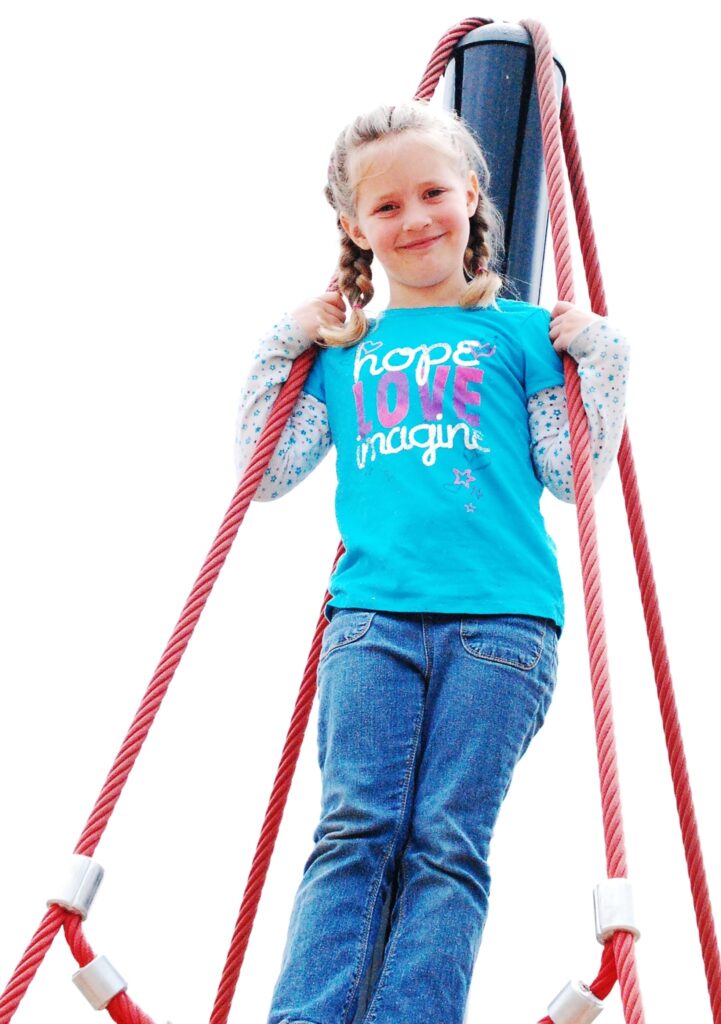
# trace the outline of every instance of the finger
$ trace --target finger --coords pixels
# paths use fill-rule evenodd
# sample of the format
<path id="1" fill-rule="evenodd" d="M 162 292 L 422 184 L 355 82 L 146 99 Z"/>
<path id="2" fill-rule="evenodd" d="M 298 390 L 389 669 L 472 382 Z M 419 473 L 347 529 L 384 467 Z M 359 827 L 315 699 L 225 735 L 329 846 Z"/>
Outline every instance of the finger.
<path id="1" fill-rule="evenodd" d="M 330 305 L 326 304 L 321 315 L 321 319 L 325 321 L 329 324 L 342 324 L 345 319 L 345 308 L 339 308 L 334 305 Z"/>
<path id="2" fill-rule="evenodd" d="M 334 323 L 342 323 L 345 318 L 345 306 L 338 307 L 334 304 L 325 303 L 323 308 L 321 318 Z"/>

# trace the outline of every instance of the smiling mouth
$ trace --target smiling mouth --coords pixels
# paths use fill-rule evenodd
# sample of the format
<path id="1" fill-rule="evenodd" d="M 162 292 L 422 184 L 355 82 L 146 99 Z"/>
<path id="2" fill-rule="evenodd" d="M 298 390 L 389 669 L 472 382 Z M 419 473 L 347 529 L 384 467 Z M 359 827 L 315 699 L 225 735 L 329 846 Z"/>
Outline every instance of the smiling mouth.
<path id="1" fill-rule="evenodd" d="M 443 236 L 439 235 L 440 236 L 434 236 L 401 246 L 402 249 L 414 251 L 429 248 L 432 244 Z"/>

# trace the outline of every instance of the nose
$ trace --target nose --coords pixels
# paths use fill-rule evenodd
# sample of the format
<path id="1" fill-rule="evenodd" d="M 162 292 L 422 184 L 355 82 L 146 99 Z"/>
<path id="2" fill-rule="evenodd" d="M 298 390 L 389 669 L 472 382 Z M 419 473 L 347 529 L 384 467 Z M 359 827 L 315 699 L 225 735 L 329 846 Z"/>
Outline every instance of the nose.
<path id="1" fill-rule="evenodd" d="M 403 221 L 403 229 L 407 231 L 414 231 L 421 230 L 426 227 L 431 223 L 431 218 L 427 207 L 421 203 L 415 202 L 411 202 L 406 205 L 405 214 Z"/>

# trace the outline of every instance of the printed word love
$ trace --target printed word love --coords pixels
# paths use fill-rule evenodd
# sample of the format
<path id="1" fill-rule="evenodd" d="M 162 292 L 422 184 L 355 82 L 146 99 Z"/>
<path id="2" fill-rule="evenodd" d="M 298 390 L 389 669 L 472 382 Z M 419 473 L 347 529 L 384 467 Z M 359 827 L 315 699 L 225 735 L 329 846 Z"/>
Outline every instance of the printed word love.
<path id="1" fill-rule="evenodd" d="M 371 341 L 359 346 L 355 357 L 353 393 L 358 427 L 357 464 L 363 469 L 370 453 L 371 462 L 377 454 L 389 455 L 413 448 L 424 448 L 422 460 L 425 465 L 433 465 L 438 447 L 452 448 L 456 434 L 462 434 L 466 448 L 489 451 L 481 446 L 480 418 L 481 386 L 484 376 L 479 360 L 494 356 L 496 346 L 476 340 L 461 340 L 452 345 L 446 342 L 396 347 L 382 353 L 383 342 Z"/>

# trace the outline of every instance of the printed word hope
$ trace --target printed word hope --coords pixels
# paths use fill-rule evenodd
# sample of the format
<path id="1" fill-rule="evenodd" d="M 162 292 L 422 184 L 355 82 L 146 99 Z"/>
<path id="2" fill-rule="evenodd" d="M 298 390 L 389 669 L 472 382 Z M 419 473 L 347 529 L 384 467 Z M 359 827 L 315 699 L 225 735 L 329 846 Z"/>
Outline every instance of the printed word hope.
<path id="1" fill-rule="evenodd" d="M 366 342 L 357 348 L 354 366 L 354 381 L 359 381 L 362 369 L 366 369 L 374 376 L 390 371 L 406 371 L 415 363 L 415 379 L 417 384 L 425 384 L 429 378 L 431 367 L 450 363 L 466 366 L 477 366 L 480 358 L 492 357 L 496 350 L 494 345 L 474 339 L 457 341 L 454 349 L 449 343 L 437 342 L 430 345 L 422 344 L 415 347 L 403 346 L 389 350 L 379 362 L 376 350 L 382 347 L 383 343 L 379 341 Z"/>

